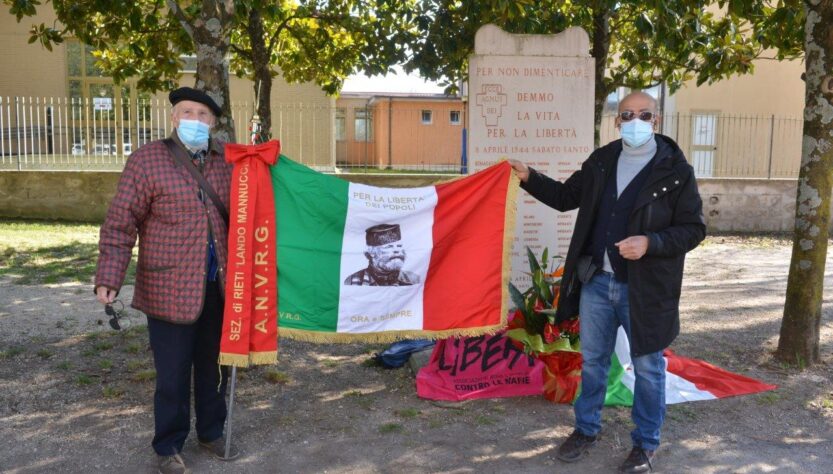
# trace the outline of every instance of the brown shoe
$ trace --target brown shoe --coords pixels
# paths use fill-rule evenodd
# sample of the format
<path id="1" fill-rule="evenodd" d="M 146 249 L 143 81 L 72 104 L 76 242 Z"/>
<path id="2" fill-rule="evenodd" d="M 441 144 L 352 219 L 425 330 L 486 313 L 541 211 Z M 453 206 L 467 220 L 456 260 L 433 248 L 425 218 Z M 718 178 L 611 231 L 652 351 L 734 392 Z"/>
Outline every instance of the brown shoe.
<path id="1" fill-rule="evenodd" d="M 225 437 L 221 437 L 212 441 L 207 441 L 199 440 L 199 444 L 201 448 L 209 452 L 217 458 L 225 461 L 229 461 L 235 459 L 240 455 L 240 451 L 237 446 L 233 443 L 230 444 L 228 457 L 225 456 Z"/>
<path id="2" fill-rule="evenodd" d="M 186 467 L 183 458 L 178 454 L 167 456 L 158 456 L 158 468 L 157 472 L 160 474 L 190 474 L 191 471 Z"/>

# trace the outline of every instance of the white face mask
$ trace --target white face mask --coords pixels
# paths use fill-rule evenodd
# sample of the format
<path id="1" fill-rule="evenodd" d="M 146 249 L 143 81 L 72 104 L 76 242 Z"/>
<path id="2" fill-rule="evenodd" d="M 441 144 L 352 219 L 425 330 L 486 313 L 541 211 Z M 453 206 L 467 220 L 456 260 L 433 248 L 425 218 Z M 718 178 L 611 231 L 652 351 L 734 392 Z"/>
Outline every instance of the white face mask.
<path id="1" fill-rule="evenodd" d="M 629 147 L 638 147 L 648 142 L 653 137 L 653 126 L 652 122 L 647 122 L 636 118 L 627 122 L 622 122 L 620 126 L 620 133 L 623 140 Z"/>

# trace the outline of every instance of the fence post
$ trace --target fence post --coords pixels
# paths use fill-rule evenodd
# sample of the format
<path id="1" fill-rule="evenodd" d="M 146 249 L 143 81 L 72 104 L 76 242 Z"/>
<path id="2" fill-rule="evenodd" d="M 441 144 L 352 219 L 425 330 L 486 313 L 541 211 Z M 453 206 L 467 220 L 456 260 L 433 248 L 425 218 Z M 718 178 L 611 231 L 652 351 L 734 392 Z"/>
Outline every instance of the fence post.
<path id="1" fill-rule="evenodd" d="M 774 113 L 771 117 L 770 143 L 769 150 L 768 178 L 768 179 L 772 179 L 772 165 L 773 155 L 774 137 L 774 133 L 775 117 Z"/>

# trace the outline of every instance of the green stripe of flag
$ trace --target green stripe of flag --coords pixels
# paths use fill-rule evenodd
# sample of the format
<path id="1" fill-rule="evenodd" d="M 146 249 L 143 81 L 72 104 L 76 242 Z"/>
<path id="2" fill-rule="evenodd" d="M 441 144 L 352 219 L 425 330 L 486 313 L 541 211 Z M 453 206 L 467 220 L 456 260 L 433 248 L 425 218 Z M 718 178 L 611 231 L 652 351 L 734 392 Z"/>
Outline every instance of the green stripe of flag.
<path id="1" fill-rule="evenodd" d="M 605 405 L 610 406 L 631 406 L 633 403 L 633 394 L 631 390 L 622 383 L 621 379 L 625 372 L 623 367 L 615 353 L 611 357 L 611 364 L 609 373 L 607 390 L 605 400 Z"/>
<path id="2" fill-rule="evenodd" d="M 340 285 L 339 276 L 342 242 L 347 212 L 347 199 L 349 182 L 320 173 L 298 164 L 281 155 L 277 165 L 271 168 L 276 205 L 277 221 L 278 268 L 287 274 L 304 275 L 313 275 L 316 284 L 304 286 L 300 280 L 287 281 L 279 276 L 279 327 L 303 330 L 335 332 L 338 319 L 338 306 Z M 290 306 L 289 301 L 304 302 L 303 308 Z M 329 209 L 327 213 L 318 212 L 320 208 Z"/>

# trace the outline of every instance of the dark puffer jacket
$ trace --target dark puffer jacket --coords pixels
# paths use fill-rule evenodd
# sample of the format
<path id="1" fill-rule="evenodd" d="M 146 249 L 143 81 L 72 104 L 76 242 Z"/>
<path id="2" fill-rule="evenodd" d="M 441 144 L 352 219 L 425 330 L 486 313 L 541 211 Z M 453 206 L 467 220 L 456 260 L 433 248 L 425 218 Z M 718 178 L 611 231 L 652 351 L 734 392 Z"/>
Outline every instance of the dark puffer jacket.
<path id="1" fill-rule="evenodd" d="M 634 356 L 656 352 L 669 346 L 679 333 L 679 303 L 685 255 L 704 239 L 706 230 L 702 210 L 702 204 L 692 167 L 688 164 L 682 151 L 674 141 L 665 136 L 656 134 L 657 150 L 650 175 L 639 193 L 628 221 L 627 236 L 646 235 L 650 241 L 648 251 L 640 260 L 627 260 L 631 328 L 631 351 Z M 558 319 L 564 319 L 578 314 L 581 284 L 577 276 L 576 265 L 590 239 L 602 192 L 622 149 L 622 140 L 616 140 L 594 151 L 579 170 L 562 183 L 554 180 L 531 169 L 529 179 L 521 187 L 543 203 L 562 212 L 578 208 L 578 213 L 566 260 L 558 309 Z"/>

